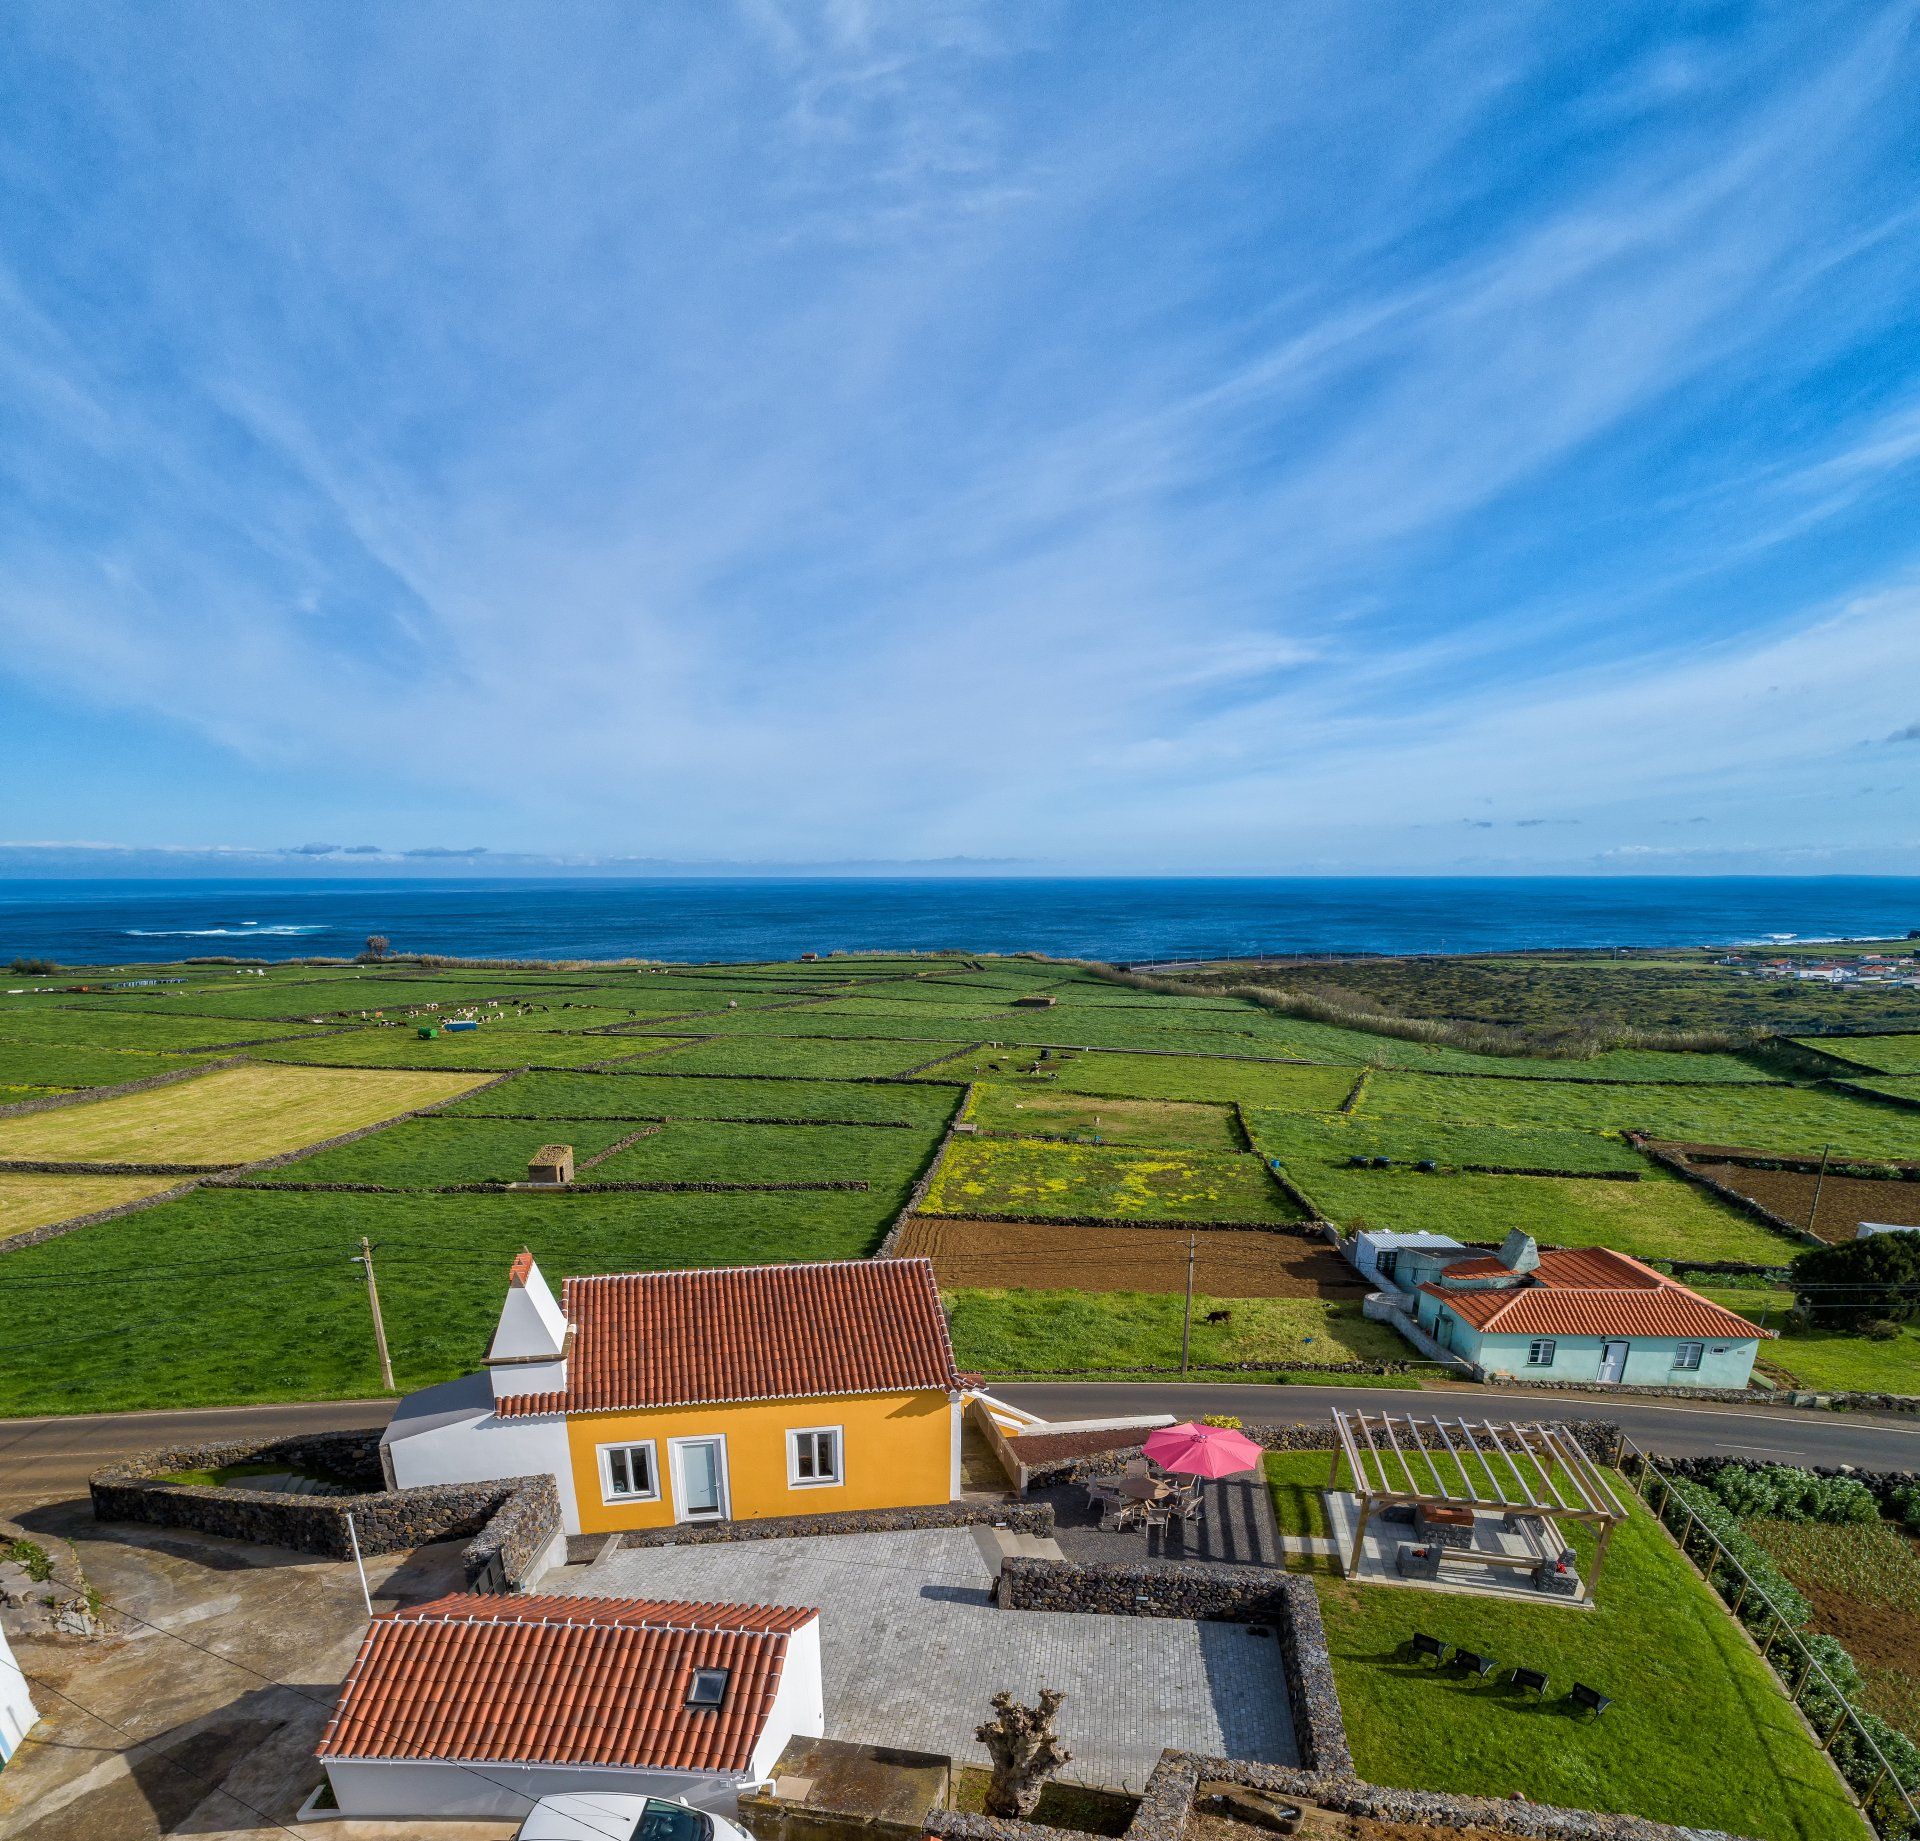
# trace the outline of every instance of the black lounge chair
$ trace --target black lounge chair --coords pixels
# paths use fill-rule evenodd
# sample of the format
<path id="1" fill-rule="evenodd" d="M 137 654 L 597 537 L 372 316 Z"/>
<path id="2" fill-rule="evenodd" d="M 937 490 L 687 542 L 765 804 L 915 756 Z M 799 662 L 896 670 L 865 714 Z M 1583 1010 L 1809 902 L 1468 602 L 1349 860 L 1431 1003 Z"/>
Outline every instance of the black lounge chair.
<path id="1" fill-rule="evenodd" d="M 1483 1679 L 1489 1677 L 1497 1666 L 1496 1658 L 1477 1652 L 1462 1648 L 1455 1650 L 1452 1660 L 1454 1665 Z"/>
<path id="2" fill-rule="evenodd" d="M 1544 1698 L 1549 1686 L 1548 1676 L 1543 1671 L 1526 1667 L 1515 1667 L 1510 1672 L 1510 1684 L 1518 1691 L 1536 1693 Z"/>
<path id="3" fill-rule="evenodd" d="M 1416 1659 L 1425 1657 L 1437 1664 L 1443 1663 L 1447 1656 L 1449 1645 L 1441 1639 L 1422 1633 L 1413 1633 L 1409 1639 L 1409 1646 Z"/>
<path id="4" fill-rule="evenodd" d="M 1572 1685 L 1568 1698 L 1577 1710 L 1585 1712 L 1588 1716 L 1596 1718 L 1612 1704 L 1611 1697 L 1588 1685 L 1577 1682 Z"/>

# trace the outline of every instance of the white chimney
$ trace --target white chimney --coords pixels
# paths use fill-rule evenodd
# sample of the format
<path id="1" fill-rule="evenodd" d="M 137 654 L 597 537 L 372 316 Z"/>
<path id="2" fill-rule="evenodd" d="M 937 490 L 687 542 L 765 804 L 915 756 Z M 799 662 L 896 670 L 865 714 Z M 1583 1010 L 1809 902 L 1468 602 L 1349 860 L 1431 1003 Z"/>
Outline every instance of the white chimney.
<path id="1" fill-rule="evenodd" d="M 564 1390 L 567 1383 L 567 1353 L 572 1331 L 529 1250 L 523 1248 L 510 1269 L 507 1295 L 485 1361 L 495 1399 Z"/>

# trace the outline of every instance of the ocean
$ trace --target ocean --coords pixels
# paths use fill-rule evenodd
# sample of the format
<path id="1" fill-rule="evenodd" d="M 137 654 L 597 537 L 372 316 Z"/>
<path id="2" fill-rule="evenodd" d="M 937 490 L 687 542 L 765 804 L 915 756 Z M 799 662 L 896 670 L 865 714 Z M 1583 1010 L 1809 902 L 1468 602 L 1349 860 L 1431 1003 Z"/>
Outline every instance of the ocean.
<path id="1" fill-rule="evenodd" d="M 0 961 L 41 956 L 72 964 L 167 962 L 217 953 L 274 959 L 357 953 L 370 933 L 386 934 L 397 951 L 476 957 L 753 961 L 837 950 L 958 949 L 1127 960 L 1275 953 L 1451 953 L 1557 947 L 1713 945 L 1783 938 L 1901 937 L 1920 925 L 1920 878 L 1113 878 L 525 880 L 23 880 L 0 882 Z"/>

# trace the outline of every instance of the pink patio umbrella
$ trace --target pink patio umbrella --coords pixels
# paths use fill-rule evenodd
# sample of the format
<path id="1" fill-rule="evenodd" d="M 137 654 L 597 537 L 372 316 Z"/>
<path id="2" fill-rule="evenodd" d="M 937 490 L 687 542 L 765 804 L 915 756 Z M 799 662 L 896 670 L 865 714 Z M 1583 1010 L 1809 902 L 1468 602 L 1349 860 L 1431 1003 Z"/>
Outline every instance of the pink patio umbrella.
<path id="1" fill-rule="evenodd" d="M 1168 1472 L 1207 1478 L 1218 1478 L 1252 1469 L 1260 1462 L 1264 1452 L 1256 1442 L 1229 1428 L 1186 1423 L 1156 1430 L 1143 1442 L 1144 1455 Z"/>

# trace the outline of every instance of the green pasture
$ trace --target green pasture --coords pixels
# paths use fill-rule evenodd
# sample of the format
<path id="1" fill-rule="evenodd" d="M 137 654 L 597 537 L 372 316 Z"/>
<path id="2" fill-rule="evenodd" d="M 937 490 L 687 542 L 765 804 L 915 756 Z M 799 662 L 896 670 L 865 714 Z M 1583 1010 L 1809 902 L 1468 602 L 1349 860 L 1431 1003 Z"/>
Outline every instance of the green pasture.
<path id="1" fill-rule="evenodd" d="M 927 1214 L 1014 1216 L 1039 1219 L 1080 1216 L 1263 1223 L 1299 1220 L 1300 1212 L 1279 1189 L 1259 1159 L 1246 1153 L 1227 1155 L 1187 1150 L 1094 1146 L 1012 1139 L 955 1137 L 920 1209 Z"/>
<path id="2" fill-rule="evenodd" d="M 796 1080 L 775 1081 L 731 1078 L 682 1078 L 640 1073 L 577 1074 L 558 1071 L 523 1074 L 449 1109 L 449 1113 L 526 1114 L 559 1119 L 607 1117 L 744 1119 L 748 1120 L 825 1119 L 924 1124 L 934 1121 L 943 1126 L 959 1100 L 959 1088 L 951 1086 Z"/>
<path id="3" fill-rule="evenodd" d="M 940 1133 L 936 1126 L 900 1131 L 855 1125 L 761 1125 L 677 1119 L 588 1172 L 585 1181 L 709 1181 L 734 1183 L 847 1180 L 865 1181 L 896 1210 L 931 1155 Z"/>
<path id="4" fill-rule="evenodd" d="M 673 1051 L 659 1062 L 662 1073 L 832 1078 L 893 1076 L 966 1046 L 964 1040 L 882 1041 L 774 1036 L 760 1036 L 698 1042 Z"/>
<path id="5" fill-rule="evenodd" d="M 0 998 L 0 1046 L 39 1044 L 63 1047 L 169 1054 L 228 1048 L 275 1037 L 313 1035 L 315 1026 L 304 1023 L 227 1022 L 217 1018 L 78 1007 L 91 1000 L 68 998 L 65 1007 L 56 1007 L 43 998 L 30 1003 Z"/>
<path id="6" fill-rule="evenodd" d="M 549 1142 L 571 1142 L 579 1159 L 592 1156 L 640 1127 L 625 1122 L 580 1120 L 562 1122 L 456 1118 L 438 1114 L 425 1119 L 405 1122 L 337 1148 L 322 1151 L 259 1174 L 248 1180 L 280 1185 L 331 1182 L 371 1183 L 389 1187 L 428 1189 L 461 1183 L 524 1180 L 532 1153 Z"/>
<path id="7" fill-rule="evenodd" d="M 1031 1050 L 982 1051 L 946 1064 L 933 1072 L 944 1078 L 990 1078 L 1103 1096 L 1197 1102 L 1237 1101 L 1276 1110 L 1323 1112 L 1337 1109 L 1351 1089 L 1359 1070 L 1201 1056 L 1098 1053 L 1056 1055 L 1041 1061 Z"/>
<path id="8" fill-rule="evenodd" d="M 499 1311 L 508 1266 L 521 1245 L 531 1246 L 548 1275 L 862 1257 L 872 1253 L 896 1204 L 890 1195 L 860 1193 L 380 1195 L 203 1189 L 184 1198 L 0 1257 L 0 1300 L 9 1328 L 0 1348 L 0 1414 L 118 1411 L 234 1402 L 376 1396 L 380 1392 L 362 1277 L 347 1259 L 363 1233 L 373 1239 L 396 1374 L 403 1391 L 474 1371 Z"/>
<path id="9" fill-rule="evenodd" d="M 1359 1115 L 1315 1115 L 1248 1110 L 1247 1118 L 1256 1148 L 1267 1157 L 1279 1158 L 1292 1174 L 1295 1166 L 1340 1165 L 1355 1157 L 1387 1157 L 1397 1164 L 1431 1160 L 1445 1167 L 1538 1171 L 1574 1175 L 1646 1171 L 1649 1162 L 1621 1140 L 1590 1131 L 1467 1124 L 1449 1120 L 1414 1121 L 1369 1116 L 1363 1108 Z"/>
<path id="10" fill-rule="evenodd" d="M 1518 1127 L 1550 1127 L 1597 1131 L 1641 1130 L 1658 1139 L 1689 1140 L 1816 1155 L 1828 1144 L 1841 1151 L 1897 1156 L 1920 1143 L 1919 1123 L 1896 1107 L 1849 1094 L 1832 1085 L 1757 1085 L 1742 1087 L 1612 1084 L 1444 1078 L 1388 1072 L 1372 1075 L 1357 1111 L 1362 1118 L 1444 1120 Z"/>
<path id="11" fill-rule="evenodd" d="M 221 1057 L 203 1053 L 172 1055 L 44 1042 L 22 1042 L 0 1039 L 0 1084 L 70 1089 L 112 1085 L 195 1067 Z"/>
<path id="12" fill-rule="evenodd" d="M 1868 1071 L 1892 1075 L 1920 1075 L 1920 1033 L 1807 1038 L 1801 1045 L 1822 1054 L 1843 1060 Z"/>
<path id="13" fill-rule="evenodd" d="M 1230 1108 L 1221 1104 L 1101 1097 L 1027 1086 L 982 1082 L 975 1084 L 966 1117 L 981 1130 L 1024 1134 L 1096 1137 L 1112 1144 L 1166 1146 L 1224 1153 L 1239 1153 L 1247 1148 Z"/>
<path id="14" fill-rule="evenodd" d="M 943 1293 L 951 1318 L 956 1357 L 963 1369 L 986 1373 L 1072 1374 L 1112 1370 L 1177 1369 L 1180 1364 L 1184 1300 L 1178 1295 L 1123 1292 L 956 1290 Z M 1248 1362 L 1312 1366 L 1359 1362 L 1403 1363 L 1412 1358 L 1406 1345 L 1392 1330 L 1363 1318 L 1358 1305 L 1313 1299 L 1228 1299 L 1196 1295 L 1190 1361 L 1200 1368 Z M 1209 1325 L 1206 1314 L 1226 1310 L 1229 1322 Z"/>
<path id="15" fill-rule="evenodd" d="M 249 1051 L 258 1060 L 317 1066 L 438 1068 L 503 1071 L 534 1064 L 577 1066 L 606 1061 L 644 1046 L 660 1046 L 652 1039 L 502 1029 L 488 1022 L 471 1031 L 441 1032 L 428 1039 L 418 1033 L 424 1022 L 368 1027 Z"/>
<path id="16" fill-rule="evenodd" d="M 1287 1172 L 1315 1203 L 1321 1214 L 1349 1231 L 1441 1232 L 1467 1242 L 1497 1242 L 1518 1228 L 1545 1244 L 1574 1247 L 1603 1246 L 1647 1260 L 1696 1259 L 1780 1266 L 1798 1250 L 1797 1245 L 1683 1180 L 1654 1173 L 1638 1181 L 1583 1177 L 1546 1177 L 1404 1171 L 1366 1171 L 1294 1165 Z"/>

